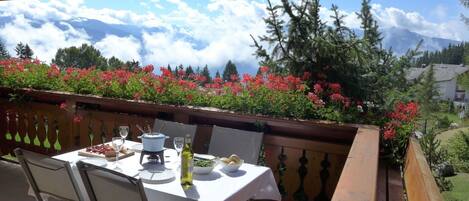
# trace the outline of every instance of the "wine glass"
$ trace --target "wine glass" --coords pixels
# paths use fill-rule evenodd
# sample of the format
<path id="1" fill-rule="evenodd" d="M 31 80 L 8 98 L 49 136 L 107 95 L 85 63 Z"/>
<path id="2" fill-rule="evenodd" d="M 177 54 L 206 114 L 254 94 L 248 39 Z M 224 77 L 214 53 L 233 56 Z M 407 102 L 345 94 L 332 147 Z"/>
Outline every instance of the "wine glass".
<path id="1" fill-rule="evenodd" d="M 119 126 L 119 133 L 120 135 L 123 139 L 123 143 L 125 143 L 125 140 L 128 135 L 129 131 L 129 126 Z"/>
<path id="2" fill-rule="evenodd" d="M 124 141 L 122 137 L 113 137 L 112 140 L 112 144 L 116 153 L 115 168 L 117 169 L 118 167 L 117 166 L 119 157 L 119 153 L 121 149 L 123 144 L 124 144 Z"/>
<path id="3" fill-rule="evenodd" d="M 182 151 L 184 144 L 184 138 L 182 137 L 175 137 L 173 141 L 175 150 L 177 151 L 178 157 L 179 157 L 181 151 Z"/>

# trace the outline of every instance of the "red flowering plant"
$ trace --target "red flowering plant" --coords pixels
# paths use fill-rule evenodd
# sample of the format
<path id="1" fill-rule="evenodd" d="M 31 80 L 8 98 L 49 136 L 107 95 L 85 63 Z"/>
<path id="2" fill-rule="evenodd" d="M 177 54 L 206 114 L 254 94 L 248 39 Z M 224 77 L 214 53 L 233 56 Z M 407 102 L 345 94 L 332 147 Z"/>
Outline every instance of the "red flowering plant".
<path id="1" fill-rule="evenodd" d="M 403 164 L 409 138 L 414 130 L 415 126 L 415 121 L 417 117 L 418 113 L 418 104 L 414 102 L 410 102 L 406 103 L 399 102 L 394 105 L 394 110 L 387 115 L 387 121 L 382 127 L 382 139 L 384 151 L 390 158 L 392 163 L 396 165 L 401 165 Z"/>
<path id="2" fill-rule="evenodd" d="M 360 118 L 344 118 L 350 111 L 351 100 L 343 95 L 341 84 L 320 82 L 309 87 L 305 82 L 312 75 L 308 71 L 298 77 L 290 75 L 283 76 L 270 73 L 269 67 L 265 66 L 261 67 L 260 75 L 253 76 L 246 74 L 240 78 L 236 75 L 231 76 L 230 80 L 224 81 L 220 78 L 214 78 L 211 82 L 207 82 L 207 78 L 199 74 L 193 74 L 186 76 L 184 71 L 180 70 L 176 76 L 166 68 L 160 67 L 160 74 L 155 74 L 153 65 L 149 65 L 130 71 L 121 69 L 109 70 L 101 70 L 93 68 L 80 69 L 76 68 L 59 69 L 56 65 L 47 65 L 26 60 L 11 59 L 0 61 L 0 85 L 12 88 L 44 89 L 82 94 L 89 94 L 107 97 L 120 98 L 139 101 L 147 101 L 164 104 L 212 107 L 245 113 L 258 114 L 281 117 L 305 119 L 323 119 L 337 121 L 353 121 Z"/>

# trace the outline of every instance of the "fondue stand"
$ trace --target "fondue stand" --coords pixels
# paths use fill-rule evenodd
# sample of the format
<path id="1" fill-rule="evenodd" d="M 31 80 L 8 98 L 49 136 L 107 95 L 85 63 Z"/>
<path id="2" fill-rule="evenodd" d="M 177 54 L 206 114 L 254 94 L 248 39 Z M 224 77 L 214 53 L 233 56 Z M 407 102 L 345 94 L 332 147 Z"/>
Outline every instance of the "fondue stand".
<path id="1" fill-rule="evenodd" d="M 158 151 L 149 151 L 143 150 L 141 151 L 140 160 L 139 159 L 141 165 L 142 163 L 143 157 L 146 155 L 148 155 L 148 161 L 153 162 L 160 163 L 158 164 L 164 165 L 164 150 Z"/>
<path id="2" fill-rule="evenodd" d="M 164 150 L 163 146 L 165 141 L 168 137 L 163 134 L 154 132 L 150 134 L 148 133 L 143 133 L 141 137 L 143 146 L 141 153 L 139 163 L 145 168 L 139 174 L 139 176 L 144 182 L 149 183 L 165 183 L 170 182 L 175 179 L 175 175 L 173 171 L 165 167 Z M 148 155 L 148 163 L 142 164 L 143 159 L 145 155 Z"/>

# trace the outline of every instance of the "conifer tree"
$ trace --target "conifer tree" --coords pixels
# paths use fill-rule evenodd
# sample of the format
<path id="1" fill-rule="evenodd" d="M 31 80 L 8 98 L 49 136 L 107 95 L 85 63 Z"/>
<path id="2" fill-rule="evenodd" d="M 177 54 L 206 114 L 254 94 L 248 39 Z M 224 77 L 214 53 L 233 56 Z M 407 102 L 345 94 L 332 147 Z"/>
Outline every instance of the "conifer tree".
<path id="1" fill-rule="evenodd" d="M 28 44 L 26 44 L 24 50 L 24 58 L 31 59 L 33 55 L 34 54 L 32 49 L 30 48 Z"/>
<path id="2" fill-rule="evenodd" d="M 426 134 L 427 128 L 427 124 L 429 119 L 433 118 L 433 112 L 437 110 L 437 104 L 436 99 L 439 95 L 439 92 L 436 83 L 435 79 L 435 75 L 433 65 L 431 65 L 424 75 L 419 86 L 417 88 L 417 98 L 419 105 L 421 116 L 424 121 L 424 134 Z"/>
<path id="3" fill-rule="evenodd" d="M 185 73 L 186 78 L 189 78 L 190 75 L 194 74 L 194 72 L 191 66 L 192 65 L 190 65 L 186 68 Z"/>
<path id="4" fill-rule="evenodd" d="M 236 65 L 229 60 L 227 63 L 223 72 L 223 77 L 222 77 L 224 81 L 230 81 L 232 75 L 236 76 L 238 79 L 239 81 L 239 76 Z"/>
<path id="5" fill-rule="evenodd" d="M 382 39 L 378 30 L 377 22 L 373 18 L 371 12 L 370 0 L 363 0 L 361 9 L 360 13 L 356 13 L 356 14 L 361 21 L 361 28 L 363 29 L 364 33 L 363 38 L 369 43 L 371 47 L 374 47 L 380 43 Z"/>
<path id="6" fill-rule="evenodd" d="M 206 64 L 201 73 L 201 75 L 205 76 L 206 80 L 204 83 L 201 84 L 210 83 L 212 79 L 211 78 L 209 70 L 207 65 Z"/>
<path id="7" fill-rule="evenodd" d="M 124 66 L 127 70 L 132 71 L 136 69 L 137 68 L 139 68 L 140 64 L 139 66 L 139 61 L 133 60 L 132 58 L 132 61 L 127 61 Z"/>
<path id="8" fill-rule="evenodd" d="M 113 56 L 112 57 L 108 59 L 107 64 L 108 62 L 108 67 L 112 69 L 121 68 L 125 67 L 124 66 L 124 62 L 123 62 L 117 58 Z"/>
<path id="9" fill-rule="evenodd" d="M 219 72 L 219 70 L 217 70 L 215 77 L 216 78 L 221 78 L 221 76 Z"/>
<path id="10" fill-rule="evenodd" d="M 25 59 L 31 59 L 33 55 L 33 51 L 29 46 L 28 44 L 24 44 L 21 42 L 16 46 L 15 50 L 18 57 L 18 58 Z"/>
<path id="11" fill-rule="evenodd" d="M 167 66 L 167 69 L 170 70 L 168 71 L 172 73 L 173 72 L 171 67 L 169 63 Z"/>
<path id="12" fill-rule="evenodd" d="M 0 59 L 5 59 L 10 57 L 10 56 L 6 48 L 5 44 L 4 44 L 2 39 L 0 39 Z"/>

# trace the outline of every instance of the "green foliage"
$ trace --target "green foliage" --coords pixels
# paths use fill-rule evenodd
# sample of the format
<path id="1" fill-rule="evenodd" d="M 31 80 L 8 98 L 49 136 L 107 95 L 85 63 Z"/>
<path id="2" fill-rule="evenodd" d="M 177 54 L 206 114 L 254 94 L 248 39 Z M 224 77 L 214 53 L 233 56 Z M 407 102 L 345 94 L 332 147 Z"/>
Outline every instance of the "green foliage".
<path id="1" fill-rule="evenodd" d="M 419 103 L 420 107 L 420 110 L 422 118 L 427 119 L 431 118 L 431 114 L 437 110 L 438 110 L 438 106 L 436 98 L 437 97 L 439 96 L 439 92 L 437 88 L 435 78 L 433 64 L 426 73 L 417 87 L 417 99 Z"/>
<path id="2" fill-rule="evenodd" d="M 236 65 L 229 60 L 227 63 L 223 72 L 223 77 L 221 78 L 225 81 L 231 81 L 231 76 L 233 75 L 237 77 L 237 80 L 239 80 L 239 76 Z"/>
<path id="3" fill-rule="evenodd" d="M 207 65 L 205 65 L 201 73 L 201 75 L 205 77 L 206 79 L 207 80 L 203 83 L 201 84 L 205 84 L 211 82 L 212 79 Z"/>
<path id="4" fill-rule="evenodd" d="M 436 134 L 432 131 L 431 131 L 426 134 L 420 140 L 420 144 L 423 152 L 426 158 L 426 160 L 434 176 L 440 191 L 448 191 L 452 189 L 452 184 L 449 180 L 442 176 L 438 176 L 438 169 L 439 165 L 441 165 L 445 163 L 448 157 L 447 151 L 441 148 L 441 141 L 436 138 Z"/>
<path id="5" fill-rule="evenodd" d="M 452 164 L 453 164 L 456 170 L 460 172 L 469 172 L 469 133 L 460 131 L 460 132 L 448 140 L 448 152 L 451 163 Z"/>
<path id="6" fill-rule="evenodd" d="M 107 69 L 107 62 L 106 58 L 101 55 L 101 52 L 92 46 L 87 44 L 83 44 L 79 47 L 74 46 L 66 48 L 59 48 L 57 51 L 54 59 L 52 59 L 52 63 L 56 64 L 62 69 L 71 67 L 78 68 L 88 68 L 94 66 L 100 69 Z"/>
<path id="7" fill-rule="evenodd" d="M 190 65 L 186 68 L 185 75 L 187 77 L 188 77 L 193 74 L 194 74 L 194 72 L 191 66 Z"/>
<path id="8" fill-rule="evenodd" d="M 256 38 L 251 36 L 256 50 L 254 54 L 261 59 L 260 65 L 269 66 L 272 73 L 281 74 L 292 74 L 300 77 L 306 71 L 312 74 L 310 84 L 320 80 L 333 83 L 340 83 L 344 88 L 344 93 L 353 99 L 370 101 L 378 105 L 384 105 L 388 99 L 388 94 L 392 91 L 406 91 L 408 87 L 405 77 L 405 70 L 410 67 L 412 58 L 416 55 L 416 51 L 410 51 L 404 56 L 400 58 L 393 57 L 392 52 L 381 49 L 381 38 L 376 21 L 371 16 L 369 1 L 363 1 L 361 13 L 357 13 L 361 21 L 365 34 L 363 38 L 357 37 L 355 33 L 345 26 L 343 20 L 345 16 L 341 15 L 336 5 L 332 6 L 333 15 L 331 16 L 332 26 L 326 26 L 319 15 L 320 5 L 318 0 L 307 0 L 299 2 L 283 0 L 280 5 L 274 5 L 268 0 L 267 7 L 268 17 L 264 19 L 267 29 L 267 34 Z M 269 44 L 271 48 L 266 48 L 261 45 L 258 40 Z"/>
<path id="9" fill-rule="evenodd" d="M 447 47 L 437 51 L 424 51 L 421 57 L 417 58 L 414 65 L 419 67 L 425 65 L 442 63 L 447 64 L 457 64 L 455 65 L 464 64 L 469 64 L 465 58 L 469 53 L 469 42 L 462 42 L 464 43 L 456 44 L 457 45 L 451 44 Z"/>
<path id="10" fill-rule="evenodd" d="M 2 39 L 0 37 L 0 59 L 5 59 L 10 58 L 10 56 Z"/>
<path id="11" fill-rule="evenodd" d="M 448 116 L 444 115 L 445 116 L 438 116 L 437 119 L 437 127 L 440 129 L 447 129 L 450 125 L 452 123 L 450 119 L 449 120 Z"/>
<path id="12" fill-rule="evenodd" d="M 125 66 L 124 62 L 113 56 L 112 57 L 108 59 L 107 63 L 108 67 L 112 69 L 121 68 L 125 67 L 124 64 Z"/>
<path id="13" fill-rule="evenodd" d="M 25 59 L 31 59 L 33 55 L 33 51 L 29 46 L 28 44 L 24 44 L 21 42 L 16 46 L 15 50 L 18 57 L 18 58 Z"/>

